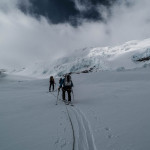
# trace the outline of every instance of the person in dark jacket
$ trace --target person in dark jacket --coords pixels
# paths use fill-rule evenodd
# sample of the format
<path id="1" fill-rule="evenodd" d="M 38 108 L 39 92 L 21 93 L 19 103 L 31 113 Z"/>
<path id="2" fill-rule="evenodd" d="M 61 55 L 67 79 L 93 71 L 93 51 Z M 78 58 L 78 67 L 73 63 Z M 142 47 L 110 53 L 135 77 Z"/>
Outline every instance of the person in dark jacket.
<path id="1" fill-rule="evenodd" d="M 64 79 L 63 78 L 58 89 L 59 91 L 61 87 L 62 89 L 62 99 L 65 100 L 66 100 L 65 95 L 66 91 L 68 94 L 68 103 L 72 102 L 71 101 L 71 95 L 73 84 L 72 79 L 71 81 L 71 77 L 68 73 L 68 75 L 66 75 Z"/>
<path id="2" fill-rule="evenodd" d="M 63 79 L 61 77 L 59 80 L 59 85 L 61 83 Z"/>
<path id="3" fill-rule="evenodd" d="M 53 91 L 54 91 L 54 86 L 55 82 L 53 76 L 51 76 L 49 82 L 50 83 L 49 88 L 49 92 L 51 92 L 51 86 Z"/>

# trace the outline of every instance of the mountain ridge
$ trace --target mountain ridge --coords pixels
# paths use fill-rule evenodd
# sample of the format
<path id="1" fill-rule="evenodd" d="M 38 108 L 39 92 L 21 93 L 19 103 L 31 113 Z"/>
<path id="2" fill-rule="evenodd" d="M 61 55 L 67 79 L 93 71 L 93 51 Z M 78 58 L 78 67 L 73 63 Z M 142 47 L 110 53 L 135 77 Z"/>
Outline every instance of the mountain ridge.
<path id="1" fill-rule="evenodd" d="M 124 44 L 118 46 L 110 47 L 99 47 L 93 48 L 95 47 L 86 48 L 74 51 L 74 52 L 61 58 L 56 60 L 52 63 L 48 61 L 36 62 L 32 63 L 29 67 L 23 67 L 19 69 L 9 71 L 9 73 L 23 75 L 39 77 L 44 78 L 49 77 L 50 74 L 56 76 L 62 76 L 63 74 L 70 73 L 84 73 L 102 71 L 111 71 L 115 70 L 120 71 L 127 69 L 132 69 L 144 67 L 147 67 L 150 62 L 150 39 L 144 39 L 146 40 L 139 41 L 135 40 L 127 42 Z"/>

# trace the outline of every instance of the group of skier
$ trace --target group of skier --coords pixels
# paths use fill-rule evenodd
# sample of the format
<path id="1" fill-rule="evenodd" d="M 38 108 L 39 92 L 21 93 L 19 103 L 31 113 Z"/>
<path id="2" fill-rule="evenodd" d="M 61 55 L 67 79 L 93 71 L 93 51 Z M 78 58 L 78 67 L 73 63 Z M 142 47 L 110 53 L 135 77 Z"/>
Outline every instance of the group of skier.
<path id="1" fill-rule="evenodd" d="M 67 104 L 71 103 L 71 95 L 73 84 L 72 79 L 71 81 L 71 76 L 68 74 L 66 74 L 63 79 L 61 77 L 59 81 L 58 93 L 59 93 L 61 88 L 62 90 L 62 100 L 66 101 L 66 93 L 65 95 L 66 91 L 68 95 L 68 100 Z M 50 76 L 49 84 L 50 82 L 49 88 L 49 92 L 54 91 L 54 85 L 56 84 L 53 76 Z"/>

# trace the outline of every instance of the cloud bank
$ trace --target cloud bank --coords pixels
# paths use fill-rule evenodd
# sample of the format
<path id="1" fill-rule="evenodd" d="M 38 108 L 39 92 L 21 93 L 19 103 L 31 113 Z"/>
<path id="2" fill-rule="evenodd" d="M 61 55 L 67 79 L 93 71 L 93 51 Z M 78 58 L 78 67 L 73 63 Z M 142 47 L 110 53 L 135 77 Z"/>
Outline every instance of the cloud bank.
<path id="1" fill-rule="evenodd" d="M 25 13 L 19 9 L 19 4 L 22 3 L 28 7 L 32 4 L 28 1 L 18 0 L 1 0 L 0 3 L 0 68 L 14 68 L 27 66 L 33 63 L 38 62 L 46 61 L 50 63 L 60 57 L 64 56 L 69 53 L 77 49 L 88 47 L 105 46 L 123 44 L 121 43 L 131 40 L 144 39 L 150 37 L 150 32 L 149 28 L 150 24 L 150 11 L 149 7 L 150 1 L 146 0 L 133 0 L 128 2 L 127 0 L 123 0 L 116 3 L 109 10 L 104 6 L 100 5 L 96 5 L 96 9 L 100 12 L 104 19 L 104 23 L 100 20 L 94 21 L 89 21 L 85 19 L 79 20 L 82 24 L 80 26 L 74 27 L 67 23 L 54 24 L 50 23 L 46 17 L 42 16 L 38 19 L 33 15 L 29 13 Z M 88 9 L 88 5 L 81 4 L 76 0 L 76 6 L 82 11 Z"/>

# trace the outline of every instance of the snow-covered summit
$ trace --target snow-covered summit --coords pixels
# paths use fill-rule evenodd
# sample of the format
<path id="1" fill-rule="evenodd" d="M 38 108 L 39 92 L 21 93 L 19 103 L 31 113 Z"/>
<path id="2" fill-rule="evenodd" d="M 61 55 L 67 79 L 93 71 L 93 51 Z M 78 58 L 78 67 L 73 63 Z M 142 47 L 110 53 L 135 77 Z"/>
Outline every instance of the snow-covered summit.
<path id="1" fill-rule="evenodd" d="M 58 74 L 69 72 L 81 72 L 87 70 L 87 71 L 94 70 L 98 71 L 101 70 L 115 70 L 120 68 L 129 69 L 137 68 L 141 67 L 145 64 L 149 63 L 150 51 L 150 39 L 145 39 L 147 40 L 139 41 L 131 41 L 119 46 L 111 47 L 104 47 L 90 48 L 86 48 L 82 50 L 75 51 L 68 59 L 64 58 L 61 59 L 61 64 L 57 64 L 54 69 L 54 71 Z M 143 58 L 143 61 L 139 61 L 142 60 Z"/>
<path id="2" fill-rule="evenodd" d="M 113 47 L 102 47 L 90 48 L 86 48 L 79 50 L 77 50 L 67 56 L 55 61 L 56 62 L 50 63 L 49 62 L 49 61 L 38 62 L 34 63 L 28 67 L 24 68 L 19 71 L 13 71 L 18 74 L 34 76 L 43 77 L 48 77 L 50 74 L 55 75 L 59 75 L 59 76 L 66 73 L 76 73 L 94 71 L 114 70 L 118 70 L 131 69 L 144 67 L 148 64 L 150 63 L 149 58 L 150 60 L 150 39 L 146 39 L 142 41 L 132 41 L 125 43 L 125 44 Z"/>

